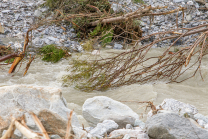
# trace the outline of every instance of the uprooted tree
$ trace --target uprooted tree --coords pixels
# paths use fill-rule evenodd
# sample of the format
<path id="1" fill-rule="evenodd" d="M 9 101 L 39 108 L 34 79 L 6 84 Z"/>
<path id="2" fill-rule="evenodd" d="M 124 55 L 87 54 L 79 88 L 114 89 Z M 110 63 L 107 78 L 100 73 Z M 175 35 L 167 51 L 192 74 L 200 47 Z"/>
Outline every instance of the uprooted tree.
<path id="1" fill-rule="evenodd" d="M 183 6 L 176 9 L 165 12 L 156 12 L 156 9 L 168 8 L 166 7 L 154 7 L 143 5 L 135 11 L 129 12 L 127 13 L 123 11 L 117 13 L 113 12 L 108 1 L 107 0 L 101 1 L 88 0 L 84 1 L 78 0 L 79 1 L 72 0 L 52 1 L 48 0 L 46 4 L 50 6 L 50 8 L 54 10 L 55 14 L 53 20 L 41 21 L 34 27 L 28 30 L 25 39 L 24 50 L 18 54 L 10 54 L 0 58 L 0 62 L 12 57 L 16 57 L 9 71 L 9 73 L 13 72 L 18 64 L 24 57 L 29 40 L 29 33 L 34 29 L 36 29 L 40 26 L 47 25 L 54 23 L 58 25 L 63 22 L 68 23 L 72 23 L 77 33 L 78 37 L 92 39 L 93 41 L 102 42 L 103 46 L 113 40 L 111 39 L 122 39 L 126 42 L 134 42 L 135 44 L 130 50 L 109 58 L 90 61 L 84 61 L 74 60 L 72 72 L 75 73 L 64 77 L 65 82 L 71 81 L 74 83 L 78 82 L 77 88 L 85 91 L 100 90 L 104 90 L 111 87 L 116 87 L 137 83 L 143 84 L 149 82 L 153 82 L 159 80 L 163 80 L 169 82 L 180 82 L 184 80 L 177 80 L 183 73 L 197 64 L 195 72 L 185 79 L 193 77 L 200 68 L 202 59 L 207 53 L 207 46 L 208 24 L 198 26 L 191 28 L 178 28 L 178 19 L 176 16 L 176 24 L 177 28 L 170 31 L 154 33 L 150 35 L 142 37 L 142 32 L 137 21 L 141 19 L 141 17 L 148 16 L 153 20 L 154 16 L 165 15 L 175 13 L 182 11 L 183 15 L 186 10 Z M 166 50 L 163 54 L 156 57 L 147 57 L 146 55 L 154 44 L 171 39 L 176 39 Z M 180 39 L 186 36 L 194 35 L 192 34 L 198 34 L 198 39 L 193 44 L 193 45 L 182 48 L 176 52 L 170 53 L 170 48 Z M 156 39 L 148 44 L 138 47 L 138 43 L 143 40 L 147 40 L 154 35 Z M 190 61 L 195 55 L 194 62 L 189 65 Z M 155 62 L 150 64 L 149 60 L 154 60 Z"/>

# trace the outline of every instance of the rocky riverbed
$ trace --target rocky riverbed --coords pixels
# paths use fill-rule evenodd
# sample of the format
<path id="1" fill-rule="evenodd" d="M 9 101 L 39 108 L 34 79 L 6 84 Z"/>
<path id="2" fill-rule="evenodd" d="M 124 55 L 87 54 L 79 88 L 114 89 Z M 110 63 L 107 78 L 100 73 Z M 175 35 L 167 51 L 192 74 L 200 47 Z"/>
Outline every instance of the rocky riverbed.
<path id="1" fill-rule="evenodd" d="M 17 49 L 22 47 L 24 40 L 23 41 L 24 35 L 29 28 L 37 19 L 42 18 L 51 19 L 51 16 L 47 17 L 45 13 L 49 9 L 46 7 L 41 7 L 39 6 L 45 2 L 42 0 L 34 0 L 36 1 L 26 0 L 23 1 L 19 0 L 0 0 L 0 22 L 3 29 L 0 30 L 0 43 L 7 45 L 9 44 L 13 47 Z M 174 10 L 180 6 L 185 7 L 189 9 L 184 14 L 184 21 L 182 20 L 183 16 L 182 12 L 174 13 L 175 14 L 157 16 L 151 21 L 149 17 L 143 17 L 140 22 L 141 27 L 143 31 L 143 36 L 163 31 L 167 31 L 177 28 L 176 23 L 176 19 L 177 17 L 179 27 L 189 28 L 193 27 L 207 23 L 208 15 L 206 8 L 206 2 L 193 1 L 183 0 L 162 0 L 164 1 L 156 0 L 144 0 L 144 4 L 150 5 L 154 7 L 159 6 L 168 6 L 168 8 L 159 10 L 156 11 L 164 12 L 170 10 Z M 76 35 L 75 31 L 72 27 L 72 25 L 67 25 L 61 24 L 66 30 L 60 27 L 55 25 L 43 26 L 32 32 L 32 41 L 31 45 L 35 47 L 41 47 L 48 44 L 53 44 L 70 48 L 71 51 L 76 51 L 80 52 L 83 50 L 81 46 L 77 40 L 76 42 Z M 140 4 L 134 2 L 130 0 L 121 0 L 117 3 L 126 5 L 123 7 L 114 3 L 112 3 L 112 7 L 114 11 L 123 10 L 128 11 L 132 11 L 137 10 Z M 179 45 L 188 45 L 196 41 L 191 36 L 187 36 L 182 39 L 175 44 Z M 155 47 L 161 47 L 169 45 L 171 41 L 166 40 L 162 42 L 155 45 Z M 116 47 L 119 45 L 116 43 L 112 43 L 112 48 L 119 49 L 123 49 L 123 46 Z M 156 38 L 151 38 L 148 42 L 153 40 Z M 110 2 L 117 2 L 112 0 Z M 126 10 L 125 7 L 129 7 Z M 145 41 L 142 43 L 146 43 Z M 183 43 L 187 41 L 187 43 Z M 189 41 L 187 40 L 192 39 Z M 197 36 L 197 34 L 194 35 Z"/>

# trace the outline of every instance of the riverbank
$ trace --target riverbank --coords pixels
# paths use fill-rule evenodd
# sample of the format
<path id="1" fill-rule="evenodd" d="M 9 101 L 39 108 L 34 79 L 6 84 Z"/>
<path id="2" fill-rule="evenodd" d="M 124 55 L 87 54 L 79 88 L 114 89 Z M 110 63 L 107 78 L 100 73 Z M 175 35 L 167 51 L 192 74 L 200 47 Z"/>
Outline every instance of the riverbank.
<path id="1" fill-rule="evenodd" d="M 126 105 L 120 102 L 104 96 L 97 96 L 86 99 L 81 110 L 83 115 L 79 115 L 75 112 L 73 114 L 71 124 L 71 133 L 76 138 L 83 138 L 81 139 L 90 138 L 120 138 L 127 139 L 131 138 L 144 139 L 155 138 L 153 139 L 162 138 L 168 139 L 177 138 L 185 138 L 189 139 L 202 138 L 206 138 L 208 134 L 208 117 L 204 116 L 198 112 L 197 108 L 192 105 L 181 102 L 174 99 L 166 99 L 159 105 L 156 108 L 152 102 L 144 102 L 145 106 L 149 106 L 152 110 L 148 112 L 147 120 L 143 123 L 140 119 L 141 115 L 139 115 Z M 1 121 L 0 130 L 0 134 L 4 135 L 7 131 L 11 120 L 11 116 L 17 118 L 25 114 L 25 124 L 35 133 L 41 133 L 38 127 L 32 117 L 30 112 L 34 112 L 38 117 L 49 134 L 50 138 L 60 138 L 65 136 L 68 118 L 67 115 L 72 111 L 67 106 L 67 102 L 62 95 L 62 91 L 60 89 L 52 87 L 33 86 L 21 85 L 10 86 L 0 87 L 0 98 L 1 102 L 0 109 L 1 109 L 0 114 Z M 17 139 L 22 138 L 24 133 L 16 129 L 13 136 Z"/>

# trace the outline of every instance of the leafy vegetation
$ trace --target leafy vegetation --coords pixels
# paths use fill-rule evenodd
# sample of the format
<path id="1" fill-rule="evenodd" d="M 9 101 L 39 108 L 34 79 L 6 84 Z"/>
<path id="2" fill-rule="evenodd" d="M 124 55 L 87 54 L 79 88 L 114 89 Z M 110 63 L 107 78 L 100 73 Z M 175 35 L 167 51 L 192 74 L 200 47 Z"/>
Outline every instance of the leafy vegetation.
<path id="1" fill-rule="evenodd" d="M 8 59 L 4 62 L 7 63 L 12 63 L 13 62 L 15 58 L 10 58 L 12 59 Z"/>
<path id="2" fill-rule="evenodd" d="M 93 40 L 92 39 L 87 41 L 82 45 L 82 46 L 85 51 L 89 51 L 93 50 Z"/>
<path id="3" fill-rule="evenodd" d="M 47 62 L 51 62 L 55 63 L 59 61 L 59 60 L 65 56 L 65 51 L 63 49 L 59 48 L 56 46 L 52 44 L 53 45 L 47 45 L 41 48 L 40 47 L 40 52 L 43 56 L 42 60 Z"/>
<path id="4" fill-rule="evenodd" d="M 68 69 L 68 71 L 71 70 L 72 74 L 66 75 L 63 77 L 63 81 L 66 83 L 71 83 L 71 84 L 75 83 L 76 84 L 75 88 L 83 90 L 87 92 L 93 90 L 94 90 L 94 86 L 93 88 L 91 82 L 87 82 L 85 81 L 92 77 L 93 74 L 98 71 L 97 68 L 100 65 L 96 62 L 89 62 L 85 60 L 73 60 L 72 65 L 72 67 Z M 103 74 L 103 76 L 97 79 L 100 81 L 104 81 Z M 76 83 L 79 82 L 78 84 Z"/>
<path id="5" fill-rule="evenodd" d="M 74 29 L 76 30 L 77 36 L 77 37 L 82 39 L 84 38 L 88 38 L 92 39 L 96 38 L 97 41 L 101 42 L 102 46 L 104 46 L 109 43 L 114 39 L 120 40 L 129 39 L 131 40 L 136 38 L 141 37 L 141 34 L 139 22 L 134 22 L 131 20 L 125 21 L 127 22 L 119 23 L 120 22 L 102 24 L 98 23 L 97 26 L 91 24 L 92 22 L 104 19 L 111 17 L 121 16 L 125 14 L 123 10 L 118 13 L 113 13 L 115 12 L 111 9 L 111 5 L 108 0 L 55 0 L 47 0 L 46 5 L 50 7 L 57 15 L 57 10 L 60 11 L 60 16 L 56 17 L 61 19 L 65 16 L 71 18 L 66 18 L 70 20 L 64 20 L 72 24 Z M 140 0 L 136 0 L 136 2 L 143 2 Z M 127 33 L 122 33 L 125 32 Z"/>

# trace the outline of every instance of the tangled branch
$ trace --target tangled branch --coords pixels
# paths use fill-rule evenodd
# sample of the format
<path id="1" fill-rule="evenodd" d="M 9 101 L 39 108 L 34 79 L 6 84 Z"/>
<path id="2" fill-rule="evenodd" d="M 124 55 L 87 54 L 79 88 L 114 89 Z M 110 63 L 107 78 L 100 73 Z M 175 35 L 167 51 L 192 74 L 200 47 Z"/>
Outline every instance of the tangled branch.
<path id="1" fill-rule="evenodd" d="M 113 57 L 94 61 L 88 63 L 85 61 L 78 64 L 75 62 L 73 68 L 75 69 L 71 72 L 77 73 L 64 77 L 74 82 L 79 81 L 85 79 L 85 81 L 79 82 L 78 88 L 84 91 L 100 90 L 104 90 L 108 88 L 117 87 L 125 85 L 129 85 L 135 83 L 143 84 L 149 82 L 155 83 L 156 81 L 175 82 L 181 82 L 194 76 L 199 69 L 200 75 L 201 73 L 200 67 L 202 59 L 207 53 L 208 44 L 207 42 L 208 28 L 206 27 L 208 24 L 203 25 L 189 29 L 185 29 L 183 28 L 168 32 L 162 32 L 161 34 L 171 36 L 159 38 L 148 44 L 136 49 L 136 45 L 129 51 L 123 52 Z M 179 40 L 188 35 L 200 33 L 201 31 L 202 33 L 198 38 L 193 45 L 183 48 L 182 48 L 176 52 L 170 52 L 170 48 Z M 149 52 L 153 45 L 164 40 L 172 39 L 177 38 L 166 50 L 163 54 L 158 56 L 152 57 L 147 57 L 147 53 Z M 196 65 L 198 65 L 194 73 L 188 77 L 182 80 L 176 80 L 185 72 Z M 179 35 L 180 33 L 172 35 L 169 35 L 179 30 L 186 30 L 186 32 Z M 160 35 L 157 33 L 140 39 L 140 41 L 154 35 Z M 154 61 L 154 63 L 150 63 L 150 61 Z M 192 63 L 189 62 L 193 59 Z"/>

